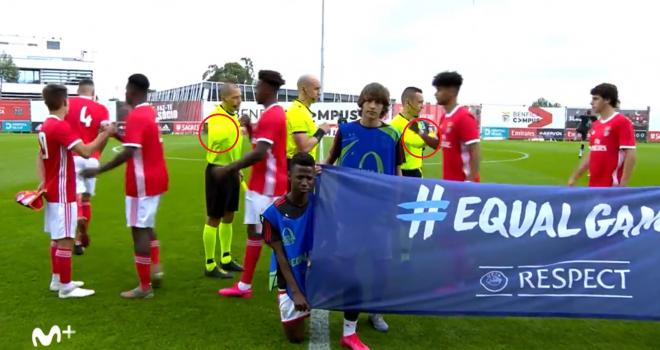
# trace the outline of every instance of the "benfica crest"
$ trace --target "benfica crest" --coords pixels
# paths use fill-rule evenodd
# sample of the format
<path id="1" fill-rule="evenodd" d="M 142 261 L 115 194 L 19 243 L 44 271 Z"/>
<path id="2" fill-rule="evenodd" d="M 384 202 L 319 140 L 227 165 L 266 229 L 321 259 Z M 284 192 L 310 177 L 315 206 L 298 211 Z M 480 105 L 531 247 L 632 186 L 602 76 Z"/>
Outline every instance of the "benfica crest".
<path id="1" fill-rule="evenodd" d="M 450 134 L 452 130 L 453 124 L 453 122 L 447 122 L 445 133 L 446 134 Z"/>

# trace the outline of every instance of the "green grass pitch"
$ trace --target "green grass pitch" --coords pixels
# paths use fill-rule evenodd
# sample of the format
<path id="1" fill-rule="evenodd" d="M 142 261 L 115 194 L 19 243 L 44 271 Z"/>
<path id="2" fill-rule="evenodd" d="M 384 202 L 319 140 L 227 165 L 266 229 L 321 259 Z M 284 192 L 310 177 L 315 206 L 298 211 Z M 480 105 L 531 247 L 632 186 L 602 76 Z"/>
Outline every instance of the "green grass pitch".
<path id="1" fill-rule="evenodd" d="M 252 300 L 221 299 L 216 293 L 219 288 L 229 286 L 232 282 L 204 278 L 202 272 L 204 260 L 201 233 L 205 218 L 203 182 L 204 153 L 194 136 L 164 136 L 170 174 L 170 191 L 162 199 L 156 226 L 162 245 L 162 262 L 166 273 L 164 285 L 152 300 L 122 300 L 118 293 L 137 284 L 132 255 L 132 242 L 124 219 L 123 168 L 101 176 L 98 182 L 97 195 L 93 200 L 92 245 L 83 257 L 74 256 L 74 278 L 84 280 L 98 295 L 82 300 L 60 300 L 47 289 L 50 278 L 49 239 L 43 232 L 43 213 L 32 212 L 15 204 L 13 198 L 17 191 L 37 187 L 35 161 L 37 149 L 36 136 L 0 134 L 0 218 L 3 247 L 0 252 L 0 349 L 32 349 L 31 333 L 36 326 L 48 331 L 52 325 L 71 326 L 77 333 L 50 348 L 60 349 L 307 349 L 307 344 L 294 346 L 287 343 L 281 332 L 275 294 L 267 291 L 268 249 L 264 249 L 256 275 L 254 296 Z M 387 316 L 391 328 L 389 334 L 377 334 L 362 319 L 360 331 L 362 339 L 374 349 L 659 349 L 660 324 L 652 322 L 563 319 Z M 578 143 L 569 142 L 483 142 L 482 182 L 563 185 L 577 164 Z M 660 145 L 641 144 L 638 149 L 638 164 L 632 182 L 632 186 L 650 186 L 658 183 Z M 245 234 L 241 211 L 234 225 L 233 253 L 241 262 L 244 254 Z M 341 314 L 332 312 L 330 320 L 331 348 L 337 348 L 341 327 Z M 440 177 L 440 155 L 425 160 L 425 177 Z M 109 150 L 117 144 L 112 142 L 102 158 L 107 161 L 114 153 Z"/>

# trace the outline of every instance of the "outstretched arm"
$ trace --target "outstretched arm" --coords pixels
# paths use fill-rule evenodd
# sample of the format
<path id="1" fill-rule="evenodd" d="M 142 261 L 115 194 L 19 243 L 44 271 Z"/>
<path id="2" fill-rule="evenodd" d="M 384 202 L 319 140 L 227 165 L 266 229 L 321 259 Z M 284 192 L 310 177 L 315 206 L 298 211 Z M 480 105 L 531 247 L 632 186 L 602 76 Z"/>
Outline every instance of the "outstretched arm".
<path id="1" fill-rule="evenodd" d="M 235 162 L 228 165 L 227 166 L 228 171 L 237 171 L 251 166 L 262 160 L 266 157 L 268 151 L 272 148 L 272 144 L 268 142 L 264 141 L 258 141 L 254 149 L 243 156 L 242 158 Z"/>
<path id="2" fill-rule="evenodd" d="M 334 165 L 335 163 L 339 158 L 341 154 L 341 146 L 342 142 L 341 137 L 341 133 L 338 131 L 334 139 L 329 154 L 327 159 L 326 157 L 324 164 L 327 164 Z"/>
<path id="3" fill-rule="evenodd" d="M 93 177 L 99 174 L 106 172 L 115 168 L 121 165 L 130 159 L 133 155 L 137 147 L 128 146 L 124 146 L 124 149 L 111 160 L 98 168 L 94 169 L 92 168 L 83 170 L 81 174 L 85 177 Z"/>
<path id="4" fill-rule="evenodd" d="M 571 176 L 568 181 L 568 185 L 570 186 L 574 186 L 576 182 L 580 179 L 587 170 L 589 166 L 589 164 L 590 154 L 586 154 L 588 155 L 586 156 L 578 167 Z"/>
<path id="5" fill-rule="evenodd" d="M 72 150 L 79 155 L 84 158 L 88 158 L 95 152 L 102 149 L 106 145 L 108 138 L 117 130 L 111 127 L 110 127 L 100 133 L 92 142 L 88 144 L 84 144 L 80 142 L 73 146 Z"/>

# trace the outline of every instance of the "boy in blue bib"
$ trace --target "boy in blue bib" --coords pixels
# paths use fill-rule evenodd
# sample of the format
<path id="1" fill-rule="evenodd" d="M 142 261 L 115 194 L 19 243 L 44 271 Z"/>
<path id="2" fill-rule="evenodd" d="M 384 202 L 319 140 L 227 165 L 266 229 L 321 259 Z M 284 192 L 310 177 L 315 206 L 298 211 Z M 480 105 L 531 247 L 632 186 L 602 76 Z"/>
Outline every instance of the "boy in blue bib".
<path id="1" fill-rule="evenodd" d="M 315 175 L 315 162 L 311 155 L 304 153 L 298 153 L 291 159 L 289 176 L 290 186 L 290 191 L 265 210 L 261 217 L 263 228 L 264 241 L 273 249 L 273 255 L 271 263 L 271 286 L 277 285 L 279 293 L 278 298 L 282 324 L 288 340 L 294 343 L 303 342 L 305 334 L 304 319 L 310 315 L 310 308 L 305 295 L 305 275 L 308 264 L 308 254 L 312 247 L 313 213 L 313 194 Z"/>

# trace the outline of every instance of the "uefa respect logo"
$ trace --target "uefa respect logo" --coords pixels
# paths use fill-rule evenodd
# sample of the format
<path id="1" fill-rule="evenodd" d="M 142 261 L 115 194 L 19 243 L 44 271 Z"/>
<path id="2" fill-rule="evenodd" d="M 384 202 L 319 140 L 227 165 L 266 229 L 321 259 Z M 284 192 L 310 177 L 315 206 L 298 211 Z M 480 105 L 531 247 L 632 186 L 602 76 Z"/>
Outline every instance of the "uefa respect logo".
<path id="1" fill-rule="evenodd" d="M 479 270 L 483 274 L 479 281 L 483 290 L 475 294 L 478 298 L 495 296 L 525 298 L 551 298 L 555 297 L 570 298 L 632 299 L 634 298 L 630 289 L 630 283 L 632 267 L 630 261 L 620 260 L 569 260 L 543 265 L 478 266 Z"/>
<path id="2" fill-rule="evenodd" d="M 503 290 L 507 287 L 508 283 L 508 277 L 504 273 L 500 271 L 494 270 L 495 271 L 490 271 L 483 275 L 480 279 L 480 283 L 483 288 L 490 292 L 495 293 L 499 292 Z"/>

